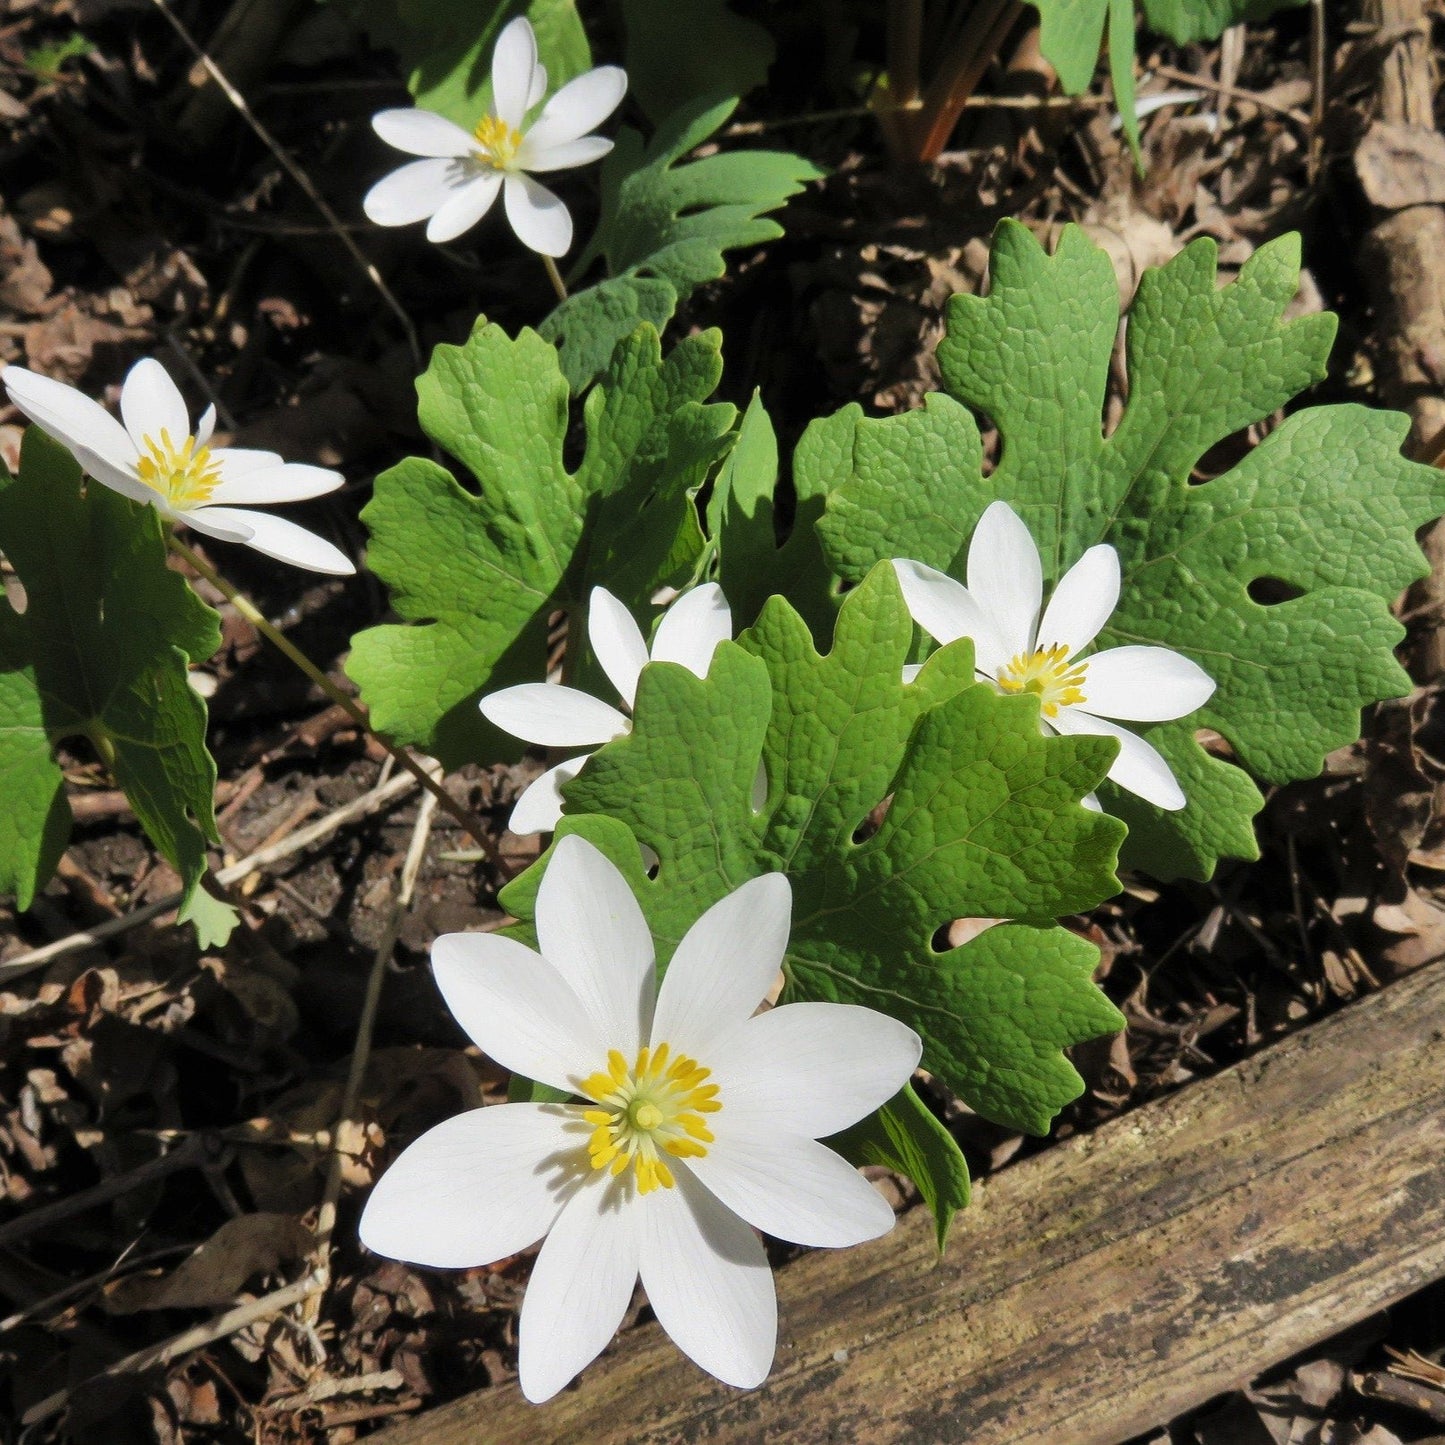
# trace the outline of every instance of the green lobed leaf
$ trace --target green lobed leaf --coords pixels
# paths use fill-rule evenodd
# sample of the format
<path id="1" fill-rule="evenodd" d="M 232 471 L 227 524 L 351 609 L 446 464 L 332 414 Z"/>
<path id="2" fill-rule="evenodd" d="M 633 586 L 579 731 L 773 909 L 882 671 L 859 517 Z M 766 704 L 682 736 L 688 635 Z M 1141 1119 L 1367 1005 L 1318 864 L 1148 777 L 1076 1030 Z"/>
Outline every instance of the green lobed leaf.
<path id="1" fill-rule="evenodd" d="M 546 318 L 539 330 L 561 350 L 563 368 L 574 391 L 581 391 L 607 363 L 617 343 L 642 320 L 661 330 L 679 305 L 699 284 L 724 274 L 723 251 L 767 242 L 783 233 L 777 223 L 763 217 L 823 173 L 809 161 L 793 154 L 762 150 L 717 153 L 680 165 L 683 157 L 713 136 L 734 111 L 738 100 L 702 97 L 673 114 L 647 143 L 637 131 L 623 127 L 601 170 L 601 215 L 596 231 L 570 274 L 575 282 L 599 259 L 605 262 L 608 278 L 573 294 Z"/>
<path id="2" fill-rule="evenodd" d="M 970 1179 L 966 1163 L 952 1135 L 922 1102 L 909 1084 L 897 1096 L 873 1115 L 827 1141 L 853 1163 L 882 1165 L 906 1176 L 916 1183 L 934 1218 L 937 1246 L 941 1253 L 954 1215 L 969 1203 Z"/>
<path id="3" fill-rule="evenodd" d="M 584 602 L 593 584 L 602 583 L 640 616 L 659 587 L 687 579 L 704 544 L 693 498 L 728 439 L 736 411 L 726 404 L 704 404 L 721 375 L 718 333 L 690 336 L 663 359 L 656 331 L 642 326 L 621 345 L 583 407 L 587 448 L 580 465 L 569 473 L 563 454 L 569 426 L 569 391 L 554 348 L 528 329 L 514 340 L 482 318 L 465 346 L 439 346 L 418 385 L 421 422 L 428 435 L 462 465 L 477 490 L 465 488 L 447 469 L 425 458 L 409 458 L 379 477 L 363 518 L 371 532 L 368 565 L 390 587 L 393 608 L 409 624 L 374 627 L 356 635 L 348 666 L 379 730 L 431 752 L 450 767 L 516 752 L 517 744 L 486 724 L 476 706 L 480 692 L 544 676 L 548 615 Z"/>
<path id="4" fill-rule="evenodd" d="M 723 0 L 670 0 L 664 5 L 652 0 L 621 0 L 626 39 L 624 63 L 629 77 L 629 92 L 655 124 L 700 95 L 724 93 L 741 97 L 765 82 L 776 51 L 772 39 L 765 27 L 735 14 Z"/>
<path id="5" fill-rule="evenodd" d="M 1051 583 L 1092 544 L 1105 540 L 1119 551 L 1123 576 L 1120 605 L 1097 645 L 1157 644 L 1188 654 L 1214 676 L 1219 690 L 1200 713 L 1146 730 L 1175 768 L 1191 802 L 1180 813 L 1164 813 L 1106 786 L 1100 797 L 1132 827 L 1125 860 L 1161 876 L 1209 877 L 1221 855 L 1255 856 L 1251 822 L 1261 797 L 1245 772 L 1202 750 L 1195 729 L 1213 728 L 1227 739 L 1245 769 L 1272 784 L 1316 774 L 1327 752 L 1358 737 L 1360 708 L 1409 688 L 1391 649 L 1403 634 L 1388 605 L 1426 567 L 1414 531 L 1445 508 L 1445 476 L 1401 457 L 1406 418 L 1349 404 L 1297 411 L 1222 477 L 1192 485 L 1193 467 L 1215 443 L 1269 416 L 1323 376 L 1336 322 L 1328 314 L 1283 320 L 1298 283 L 1298 237 L 1284 237 L 1257 251 L 1231 286 L 1217 288 L 1214 242 L 1198 239 L 1165 267 L 1145 272 L 1127 325 L 1129 398 L 1117 429 L 1106 439 L 1100 423 L 1120 309 L 1112 266 L 1080 230 L 1066 227 L 1051 258 L 1022 226 L 1004 221 L 995 236 L 990 295 L 954 297 L 938 359 L 948 393 L 903 417 L 868 422 L 853 411 L 851 457 L 818 528 L 825 552 L 844 579 L 856 579 L 881 558 L 909 556 L 962 577 L 968 540 L 985 505 L 1000 496 L 1020 513 L 1038 540 Z M 986 479 L 970 406 L 989 416 L 1004 438 L 999 465 Z M 1300 596 L 1274 603 L 1255 601 L 1248 588 L 1261 579 L 1279 579 Z"/>
<path id="6" fill-rule="evenodd" d="M 759 396 L 755 393 L 738 429 L 736 441 L 717 477 L 708 504 L 707 525 L 717 559 L 717 579 L 730 604 L 735 625 L 751 623 L 771 595 L 784 595 L 809 623 L 816 637 L 830 636 L 837 605 L 836 583 L 823 556 L 816 533 L 833 475 L 833 458 L 818 454 L 826 449 L 826 428 L 811 433 L 812 442 L 822 441 L 824 446 L 800 447 L 795 466 L 792 519 L 786 540 L 779 545 L 777 506 L 779 463 L 776 435 Z"/>
<path id="7" fill-rule="evenodd" d="M 548 70 L 549 93 L 592 66 L 590 48 L 574 0 L 452 0 L 334 0 L 378 47 L 396 50 L 415 103 L 470 129 L 487 110 L 491 102 L 490 59 L 497 35 L 510 18 L 525 13 L 537 36 L 539 58 Z"/>
<path id="8" fill-rule="evenodd" d="M 1033 698 L 1002 698 L 972 680 L 972 651 L 966 642 L 937 652 L 911 687 L 900 681 L 913 630 L 890 567 L 881 567 L 843 601 L 831 653 L 819 656 L 803 619 L 778 597 L 739 643 L 720 646 L 705 681 L 674 664 L 643 669 L 632 732 L 599 750 L 566 789 L 565 831 L 582 832 L 626 870 L 643 903 L 664 964 L 686 930 L 707 907 L 752 876 L 783 870 L 793 884 L 794 924 L 784 967 L 787 997 L 867 1004 L 907 1021 L 925 1038 L 924 1064 L 981 1113 L 1038 1133 L 1081 1086 L 1062 1049 L 1120 1025 L 1117 1013 L 1090 981 L 1097 950 L 1045 920 L 1096 904 L 1117 890 L 1112 864 L 1124 830 L 1116 820 L 1078 806 L 1108 768 L 1116 748 L 1110 740 L 1044 737 Z M 936 933 L 956 918 L 1032 920 L 997 924 L 957 948 L 935 948 Z M 503 905 L 526 922 L 546 858 L 505 891 Z M 753 813 L 750 795 L 760 756 L 767 768 L 768 801 Z M 875 836 L 853 841 L 874 808 L 892 796 Z M 642 876 L 638 841 L 652 848 L 660 860 L 655 880 Z"/>
<path id="9" fill-rule="evenodd" d="M 219 619 L 165 563 L 166 550 L 157 513 L 95 484 L 83 493 L 80 469 L 69 454 L 32 425 L 25 434 L 19 477 L 0 471 L 0 544 L 27 593 L 24 613 L 0 601 L 0 812 L 7 819 L 0 844 L 0 890 L 14 893 L 22 909 L 49 878 L 68 840 L 71 820 L 52 746 L 64 738 L 87 737 L 105 761 L 153 843 L 180 873 L 186 894 L 180 917 L 195 918 L 207 942 L 224 935 L 235 913 L 201 891 L 206 841 L 217 839 L 212 803 L 216 772 L 205 743 L 206 707 L 187 681 L 187 662 L 208 659 L 220 645 Z"/>

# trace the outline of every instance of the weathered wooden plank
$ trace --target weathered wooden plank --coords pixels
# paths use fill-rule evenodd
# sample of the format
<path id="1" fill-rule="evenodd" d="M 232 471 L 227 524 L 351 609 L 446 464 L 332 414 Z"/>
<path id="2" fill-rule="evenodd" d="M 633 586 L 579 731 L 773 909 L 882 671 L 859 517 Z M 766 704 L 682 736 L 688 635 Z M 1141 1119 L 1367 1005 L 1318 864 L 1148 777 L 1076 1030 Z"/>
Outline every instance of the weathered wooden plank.
<path id="1" fill-rule="evenodd" d="M 1445 965 L 1435 965 L 1227 1071 L 1007 1170 L 981 1187 L 937 1262 L 927 1218 L 916 1210 L 887 1239 L 851 1251 L 810 1253 L 778 1274 L 782 1334 L 774 1375 L 760 1390 L 742 1394 L 704 1378 L 651 1326 L 622 1339 L 573 1389 L 543 1408 L 529 1407 L 511 1388 L 478 1393 L 384 1434 L 384 1445 L 543 1445 L 547 1442 L 906 1442 L 963 1441 L 976 1445 L 1111 1445 L 1193 1406 L 1445 1274 Z"/>

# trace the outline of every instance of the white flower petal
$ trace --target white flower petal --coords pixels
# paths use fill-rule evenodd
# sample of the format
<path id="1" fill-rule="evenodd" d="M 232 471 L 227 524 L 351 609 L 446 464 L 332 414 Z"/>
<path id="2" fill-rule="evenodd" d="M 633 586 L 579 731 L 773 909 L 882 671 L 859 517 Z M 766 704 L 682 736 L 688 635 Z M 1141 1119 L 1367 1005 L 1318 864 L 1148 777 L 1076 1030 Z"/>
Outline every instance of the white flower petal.
<path id="1" fill-rule="evenodd" d="M 973 639 L 976 668 L 992 677 L 1012 656 L 1000 639 L 989 616 L 964 585 L 933 568 L 913 560 L 897 559 L 893 564 L 905 602 L 915 623 L 942 645 L 967 637 Z M 913 681 L 905 667 L 905 682 Z"/>
<path id="2" fill-rule="evenodd" d="M 408 225 L 432 216 L 458 192 L 460 173 L 454 160 L 428 159 L 411 162 L 389 173 L 372 186 L 363 200 L 363 212 L 375 224 L 386 226 Z"/>
<path id="3" fill-rule="evenodd" d="M 250 521 L 253 513 L 227 508 L 215 508 L 215 516 L 209 516 L 204 508 L 182 514 L 177 513 L 157 497 L 154 504 L 163 515 L 177 519 L 205 535 L 229 542 L 247 543 L 254 534 Z"/>
<path id="4" fill-rule="evenodd" d="M 1086 659 L 1086 675 L 1083 687 L 1089 711 L 1106 717 L 1134 721 L 1170 720 L 1188 715 L 1206 702 L 1216 689 L 1213 679 L 1193 660 L 1168 648 L 1133 645 L 1107 650 Z"/>
<path id="5" fill-rule="evenodd" d="M 415 156 L 433 158 L 456 158 L 468 156 L 477 148 L 477 142 L 466 130 L 442 116 L 418 107 L 388 109 L 373 116 L 372 126 L 377 135 L 390 146 Z"/>
<path id="6" fill-rule="evenodd" d="M 520 129 L 526 113 L 538 59 L 536 40 L 532 27 L 525 17 L 518 17 L 505 26 L 498 37 L 493 54 L 491 70 L 494 113 L 510 127 Z"/>
<path id="7" fill-rule="evenodd" d="M 429 241 L 440 244 L 453 240 L 475 226 L 491 208 L 501 187 L 502 177 L 499 172 L 489 170 L 467 180 L 437 210 L 429 222 L 425 234 Z"/>
<path id="8" fill-rule="evenodd" d="M 245 543 L 268 557 L 309 570 L 331 575 L 354 575 L 355 564 L 335 545 L 293 522 L 262 512 L 234 510 L 228 507 L 206 506 L 183 514 L 191 525 L 198 525 L 203 532 L 220 523 L 249 527 L 250 535 L 244 538 Z M 204 525 L 197 522 L 198 516 L 204 518 Z"/>
<path id="9" fill-rule="evenodd" d="M 201 415 L 197 423 L 195 435 L 198 446 L 206 446 L 213 435 L 217 419 L 217 406 L 213 403 L 208 405 Z"/>
<path id="10" fill-rule="evenodd" d="M 75 446 L 71 450 L 77 461 L 86 473 L 101 484 L 135 501 L 156 507 L 164 516 L 172 517 L 176 515 L 158 492 L 139 479 L 132 470 L 113 465 L 108 459 L 99 456 L 83 447 Z"/>
<path id="11" fill-rule="evenodd" d="M 138 452 L 144 450 L 147 438 L 159 439 L 162 430 L 167 433 L 172 445 L 180 447 L 191 434 L 190 418 L 184 399 L 175 383 L 161 363 L 153 358 L 146 358 L 137 362 L 129 371 L 122 386 L 120 409 L 125 428 Z"/>
<path id="12" fill-rule="evenodd" d="M 771 1274 L 763 1247 L 751 1228 L 707 1191 L 683 1166 L 676 1166 L 676 1188 L 655 1190 L 640 1201 L 642 1232 L 640 1269 L 643 1285 L 660 1324 L 686 1356 L 720 1380 L 737 1387 L 752 1388 L 766 1379 L 776 1348 L 777 1312 Z"/>
<path id="13" fill-rule="evenodd" d="M 548 101 L 541 114 L 527 133 L 527 138 L 535 151 L 543 151 L 581 138 L 610 116 L 621 102 L 627 90 L 626 72 L 617 66 L 601 66 L 593 69 L 575 78 L 560 88 Z"/>
<path id="14" fill-rule="evenodd" d="M 547 1237 L 528 1281 L 519 1324 L 519 1375 L 523 1395 L 534 1404 L 550 1399 L 602 1351 L 615 1333 L 629 1305 L 638 1275 L 642 1225 L 640 1213 L 622 1188 L 597 1182 L 581 1188 L 566 1205 Z"/>
<path id="15" fill-rule="evenodd" d="M 236 506 L 296 502 L 332 492 L 344 484 L 345 478 L 337 471 L 305 464 L 283 462 L 273 453 L 244 451 L 235 449 L 219 449 L 212 454 L 221 471 L 221 480 L 211 492 L 210 504 Z"/>
<path id="16" fill-rule="evenodd" d="M 601 587 L 594 587 L 589 598 L 588 639 L 601 667 L 629 709 L 634 706 L 638 677 L 648 660 L 648 649 L 639 627 L 629 611 L 618 599 Z"/>
<path id="17" fill-rule="evenodd" d="M 547 67 L 539 62 L 534 67 L 526 101 L 526 108 L 529 112 L 542 101 L 546 93 L 548 77 Z"/>
<path id="18" fill-rule="evenodd" d="M 911 684 L 915 681 L 922 670 L 922 664 L 905 664 L 902 670 L 902 680 L 905 685 Z"/>
<path id="19" fill-rule="evenodd" d="M 639 904 L 622 873 L 593 844 L 571 834 L 558 841 L 538 890 L 534 911 L 540 952 L 566 981 L 596 1022 L 600 1033 L 631 1063 L 649 1030 L 655 989 L 655 958 L 653 940 Z"/>
<path id="20" fill-rule="evenodd" d="M 704 1157 L 689 1160 L 688 1167 L 723 1204 L 754 1227 L 784 1241 L 816 1247 L 846 1247 L 881 1236 L 891 1229 L 896 1219 L 887 1201 L 856 1169 L 832 1150 L 812 1139 L 775 1130 L 738 1137 L 724 1131 L 728 1107 L 724 1097 L 723 1109 L 711 1120 L 716 1137 Z"/>
<path id="21" fill-rule="evenodd" d="M 684 1053 L 709 1066 L 720 1043 L 751 1016 L 775 980 L 787 945 L 791 919 L 791 888 L 785 874 L 773 873 L 751 879 L 708 909 L 685 934 L 668 965 L 657 999 L 651 1039 L 655 1045 L 666 1041 L 675 1053 Z"/>
<path id="22" fill-rule="evenodd" d="M 563 256 L 572 245 L 573 226 L 569 212 L 559 197 L 526 175 L 512 172 L 505 177 L 504 195 L 507 217 L 514 231 L 523 244 L 540 254 L 556 257 Z"/>
<path id="23" fill-rule="evenodd" d="M 520 684 L 482 697 L 478 705 L 485 718 L 506 732 L 533 744 L 549 747 L 596 747 L 631 730 L 629 720 L 620 711 L 580 690 L 548 683 Z"/>
<path id="24" fill-rule="evenodd" d="M 967 566 L 968 590 L 990 621 L 1009 658 L 1032 650 L 1042 597 L 1042 570 L 1037 546 L 1026 525 L 1004 501 L 995 501 L 983 512 L 970 544 Z"/>
<path id="25" fill-rule="evenodd" d="M 783 1132 L 818 1139 L 832 1135 L 866 1117 L 898 1093 L 908 1080 L 921 1057 L 922 1042 L 913 1029 L 893 1018 L 866 1007 L 818 1002 L 786 1004 L 751 1018 L 706 1060 L 719 1087 L 728 1121 L 744 1118 Z"/>
<path id="26" fill-rule="evenodd" d="M 589 754 L 576 758 L 567 760 L 546 771 L 519 795 L 507 824 L 510 831 L 519 836 L 535 833 L 553 831 L 563 816 L 564 804 L 559 788 L 580 772 Z"/>
<path id="27" fill-rule="evenodd" d="M 26 417 L 54 439 L 73 451 L 80 447 L 134 477 L 136 449 L 126 429 L 101 405 L 74 388 L 12 364 L 0 373 L 11 401 Z"/>
<path id="28" fill-rule="evenodd" d="M 1060 580 L 1052 595 L 1039 626 L 1036 645 L 1042 649 L 1062 644 L 1071 658 L 1091 643 L 1116 609 L 1120 589 L 1120 570 L 1117 552 L 1111 545 L 1101 544 L 1088 549 Z"/>
<path id="29" fill-rule="evenodd" d="M 550 962 L 515 940 L 491 933 L 443 934 L 433 943 L 431 957 L 436 983 L 456 1021 L 481 1050 L 507 1069 L 557 1088 L 575 1092 L 578 1081 L 606 1065 L 607 1050 L 611 1046 L 568 983 Z"/>
<path id="30" fill-rule="evenodd" d="M 566 1133 L 563 1112 L 555 1106 L 518 1103 L 475 1109 L 447 1120 L 428 1131 L 407 1148 L 375 1184 L 358 1227 L 363 1244 L 380 1255 L 431 1267 L 466 1268 L 489 1264 L 525 1249 L 547 1232 L 561 1207 L 566 1191 L 559 1186 L 578 1150 L 576 1140 Z"/>
<path id="31" fill-rule="evenodd" d="M 1120 787 L 1165 810 L 1175 811 L 1184 807 L 1187 800 L 1167 763 L 1154 747 L 1139 735 L 1074 707 L 1065 707 L 1049 722 L 1060 733 L 1114 737 L 1120 741 L 1120 751 L 1107 776 Z"/>
<path id="32" fill-rule="evenodd" d="M 597 136 L 587 136 L 543 148 L 536 145 L 529 135 L 518 152 L 518 164 L 528 172 L 543 173 L 573 168 L 592 163 L 607 155 L 615 144 L 609 139 Z"/>
<path id="33" fill-rule="evenodd" d="M 705 677 L 717 646 L 732 637 L 732 622 L 729 603 L 717 583 L 705 583 L 683 594 L 667 610 L 658 626 L 650 652 L 651 660 L 680 663 L 699 677 Z"/>

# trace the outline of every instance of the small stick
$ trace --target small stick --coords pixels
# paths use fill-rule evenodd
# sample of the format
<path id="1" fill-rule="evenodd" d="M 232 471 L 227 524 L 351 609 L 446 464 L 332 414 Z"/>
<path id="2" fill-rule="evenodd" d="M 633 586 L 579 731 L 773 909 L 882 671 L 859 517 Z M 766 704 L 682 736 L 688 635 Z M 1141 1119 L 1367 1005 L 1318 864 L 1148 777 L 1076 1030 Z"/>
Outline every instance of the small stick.
<path id="1" fill-rule="evenodd" d="M 1306 127 L 1310 126 L 1310 117 L 1297 109 L 1281 105 L 1258 93 L 1230 85 L 1226 85 L 1211 77 L 1197 75 L 1163 64 L 1154 64 L 1150 69 L 1150 73 L 1192 87 L 1226 96 L 1232 100 L 1246 102 L 1259 108 L 1284 117 L 1299 125 Z"/>
<path id="2" fill-rule="evenodd" d="M 252 1324 L 288 1309 L 308 1298 L 324 1286 L 317 1274 L 309 1274 L 302 1279 L 277 1291 L 238 1305 L 207 1323 L 193 1327 L 155 1345 L 121 1358 L 83 1383 L 89 1384 L 101 1379 L 146 1371 L 226 1337 Z M 72 1392 L 62 1388 L 25 1411 L 21 1423 L 26 1426 L 36 1424 L 63 1410 Z"/>
<path id="3" fill-rule="evenodd" d="M 186 1138 L 169 1152 L 92 1186 L 28 1211 L 0 1226 L 0 1248 L 12 1247 L 23 1239 L 56 1223 L 120 1196 L 132 1189 L 185 1169 L 218 1167 L 224 1163 L 228 1150 L 217 1135 L 207 1132 L 199 1132 Z"/>
<path id="4" fill-rule="evenodd" d="M 315 1276 L 323 1280 L 323 1291 L 330 1278 L 330 1252 L 342 1182 L 346 1126 L 354 1120 L 371 1049 L 373 1034 L 385 976 L 424 859 L 426 844 L 435 810 L 435 799 L 428 794 L 421 801 L 389 918 L 373 959 L 340 1108 L 332 1134 L 328 1172 L 315 1228 L 316 1244 Z M 322 1295 L 318 1292 L 307 1314 L 319 1307 Z"/>
<path id="5" fill-rule="evenodd" d="M 360 727 L 380 742 L 396 760 L 416 778 L 496 862 L 496 846 L 489 838 L 485 824 L 470 810 L 453 798 L 433 775 L 422 768 L 407 750 L 391 743 L 374 732 L 364 711 L 256 608 L 250 601 L 227 581 L 202 557 L 173 534 L 169 538 L 169 547 L 226 597 L 232 605 Z"/>
<path id="6" fill-rule="evenodd" d="M 322 214 L 328 225 L 366 275 L 402 326 L 417 370 L 423 366 L 421 349 L 414 324 L 373 263 L 368 260 L 333 209 L 317 189 L 309 177 L 281 146 L 255 115 L 247 102 L 170 7 L 169 0 L 152 1 L 243 119 Z"/>
<path id="7" fill-rule="evenodd" d="M 553 288 L 560 302 L 568 301 L 568 293 L 565 283 L 553 258 L 545 254 L 539 253 Z"/>
<path id="8" fill-rule="evenodd" d="M 309 847 L 350 822 L 378 810 L 417 786 L 411 774 L 401 774 L 388 780 L 315 823 L 273 845 L 216 872 L 217 881 L 225 887 Z M 131 912 L 0 963 L 0 981 L 7 982 L 46 965 L 58 957 L 97 945 L 178 907 L 185 894 L 178 892 Z"/>

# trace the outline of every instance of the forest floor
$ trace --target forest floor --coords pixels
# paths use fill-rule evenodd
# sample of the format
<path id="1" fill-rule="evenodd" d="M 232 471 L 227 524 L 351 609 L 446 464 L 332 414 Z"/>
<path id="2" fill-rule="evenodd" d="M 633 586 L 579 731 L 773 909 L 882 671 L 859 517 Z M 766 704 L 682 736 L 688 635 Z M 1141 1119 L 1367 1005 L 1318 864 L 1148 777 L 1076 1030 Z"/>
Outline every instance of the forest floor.
<path id="1" fill-rule="evenodd" d="M 204 952 L 164 914 L 30 969 L 30 951 L 168 898 L 178 885 L 92 757 L 64 757 L 78 828 L 59 875 L 27 914 L 0 913 L 0 1422 L 33 1415 L 26 1441 L 344 1443 L 443 1400 L 514 1377 L 516 1317 L 530 1258 L 454 1274 L 370 1257 L 354 1238 L 364 1190 L 400 1145 L 446 1114 L 505 1095 L 506 1076 L 466 1046 L 431 985 L 426 952 L 438 933 L 495 925 L 500 877 L 445 814 L 435 817 L 387 978 L 352 1137 L 332 1140 L 367 984 L 417 823 L 418 793 L 405 790 L 233 886 L 244 920 L 224 950 Z M 873 415 L 913 408 L 937 384 L 933 354 L 947 297 L 982 285 L 993 224 L 1014 215 L 1050 241 L 1065 222 L 1080 223 L 1114 258 L 1122 292 L 1197 235 L 1215 238 L 1226 279 L 1269 237 L 1300 230 L 1306 271 L 1296 310 L 1334 309 L 1342 323 L 1323 397 L 1411 406 L 1422 456 L 1441 419 L 1401 358 L 1411 299 L 1380 294 L 1390 219 L 1445 201 L 1440 158 L 1386 151 L 1369 139 L 1402 63 L 1432 75 L 1440 14 L 1325 6 L 1326 45 L 1312 65 L 1309 9 L 1290 10 L 1210 46 L 1168 47 L 1140 35 L 1145 171 L 1133 169 L 1107 104 L 977 106 L 934 167 L 891 168 L 872 119 L 845 115 L 837 58 L 816 42 L 815 9 L 789 1 L 758 9 L 780 40 L 774 85 L 741 106 L 726 143 L 794 148 L 831 173 L 779 214 L 786 233 L 692 297 L 674 329 L 720 326 L 727 340 L 723 397 L 741 405 L 760 387 L 788 447 L 807 419 L 856 401 Z M 147 0 L 0 0 L 0 356 L 111 397 L 133 359 L 158 355 L 197 403 L 212 399 L 234 441 L 344 470 L 348 487 L 292 513 L 360 559 L 367 539 L 358 515 L 376 473 L 418 448 L 413 354 L 396 318 L 309 200 Z M 1007 1132 L 930 1093 L 980 1175 L 1215 1070 L 1445 954 L 1445 720 L 1437 613 L 1427 596 L 1403 610 L 1416 693 L 1372 713 L 1362 742 L 1331 757 L 1321 778 L 1274 791 L 1260 820 L 1261 858 L 1224 867 L 1210 885 L 1131 879 L 1117 900 L 1073 924 L 1103 949 L 1100 982 L 1129 1018 L 1127 1034 L 1075 1051 L 1088 1090 L 1042 1141 Z M 324 194 L 395 293 L 426 349 L 465 336 L 479 311 L 512 330 L 544 316 L 552 297 L 537 261 L 492 224 L 446 249 L 363 222 L 359 197 L 392 162 L 367 125 L 373 111 L 408 101 L 393 59 L 310 0 L 267 0 L 274 40 L 227 52 L 254 112 Z M 294 838 L 377 786 L 386 756 L 202 583 L 224 618 L 224 647 L 199 680 L 209 696 L 224 866 Z M 1445 1344 L 1445 1289 L 1435 1288 L 1291 1364 L 1260 1360 L 1264 1383 L 1146 1437 L 1179 1445 L 1393 1445 L 1445 1432 L 1445 1387 L 1412 1410 L 1354 1392 L 1351 1371 L 1385 1369 L 1388 1347 L 1437 1356 Z M 388 616 L 375 579 L 317 579 L 218 543 L 205 552 L 340 683 L 349 635 Z M 176 1338 L 304 1272 L 333 1156 L 343 1164 L 329 1276 L 293 1310 L 265 1309 L 214 1338 Z M 458 773 L 447 786 L 489 822 L 509 875 L 527 865 L 537 843 L 502 834 L 511 800 L 541 762 Z M 982 93 L 1024 99 L 1051 92 L 1026 28 Z M 174 9 L 208 43 L 224 7 L 175 0 Z M 1438 342 L 1411 330 L 1407 350 L 1445 375 L 1445 314 Z M 593 176 L 566 183 L 582 235 L 596 209 Z M 0 454 L 14 464 L 20 418 L 0 411 Z M 1203 464 L 1218 471 L 1252 439 L 1239 436 Z M 97 1373 L 156 1345 L 149 1367 Z"/>

